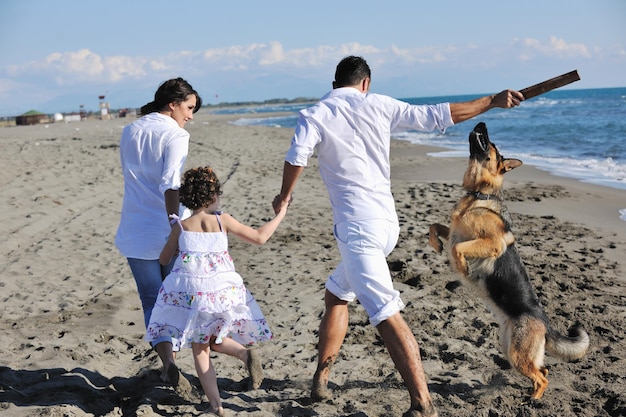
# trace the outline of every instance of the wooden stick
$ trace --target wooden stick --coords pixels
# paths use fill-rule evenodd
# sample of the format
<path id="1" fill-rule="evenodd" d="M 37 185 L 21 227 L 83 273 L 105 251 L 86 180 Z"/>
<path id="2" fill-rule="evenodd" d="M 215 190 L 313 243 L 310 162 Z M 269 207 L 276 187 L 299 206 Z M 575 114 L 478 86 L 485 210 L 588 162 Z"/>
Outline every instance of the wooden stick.
<path id="1" fill-rule="evenodd" d="M 519 91 L 523 94 L 525 99 L 529 99 L 545 93 L 552 90 L 566 85 L 581 79 L 576 69 L 573 71 L 569 72 L 553 78 L 534 85 L 523 89 Z"/>

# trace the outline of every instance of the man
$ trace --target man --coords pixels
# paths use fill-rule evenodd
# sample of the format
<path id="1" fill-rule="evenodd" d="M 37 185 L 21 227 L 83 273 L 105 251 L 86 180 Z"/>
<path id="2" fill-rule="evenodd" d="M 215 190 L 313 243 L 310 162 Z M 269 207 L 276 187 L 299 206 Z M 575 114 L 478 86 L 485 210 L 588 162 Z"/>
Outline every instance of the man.
<path id="1" fill-rule="evenodd" d="M 310 156 L 317 150 L 320 173 L 328 191 L 333 213 L 334 233 L 342 260 L 326 281 L 325 310 L 319 329 L 318 364 L 313 381 L 311 397 L 315 400 L 330 398 L 331 394 L 327 387 L 331 366 L 337 357 L 348 328 L 348 303 L 358 299 L 367 312 L 372 325 L 376 327 L 409 391 L 412 406 L 404 416 L 438 416 L 428 389 L 416 339 L 400 313 L 405 306 L 393 286 L 386 258 L 396 244 L 399 234 L 399 224 L 391 191 L 389 151 L 391 132 L 404 130 L 443 131 L 448 127 L 483 113 L 495 107 L 510 108 L 518 105 L 524 99 L 521 93 L 511 90 L 461 103 L 445 103 L 429 106 L 410 105 L 387 96 L 369 93 L 372 72 L 362 57 L 348 56 L 337 65 L 332 90 L 315 105 L 301 111 L 290 149 L 286 154 L 281 192 L 273 201 L 275 210 L 290 199 L 296 183 Z"/>

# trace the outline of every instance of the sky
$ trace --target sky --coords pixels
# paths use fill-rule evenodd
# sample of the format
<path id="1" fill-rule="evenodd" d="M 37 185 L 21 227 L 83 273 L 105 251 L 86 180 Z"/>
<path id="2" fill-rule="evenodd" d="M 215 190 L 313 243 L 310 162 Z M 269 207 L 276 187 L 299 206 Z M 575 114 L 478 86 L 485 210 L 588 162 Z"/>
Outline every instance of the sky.
<path id="1" fill-rule="evenodd" d="M 32 109 L 46 113 L 88 111 L 97 111 L 102 94 L 112 109 L 137 108 L 152 100 L 158 85 L 169 78 L 184 77 L 208 104 L 320 97 L 330 90 L 337 62 L 347 55 L 362 55 L 372 68 L 372 91 L 400 98 L 494 93 L 507 88 L 520 89 L 576 69 L 582 80 L 563 88 L 576 89 L 626 87 L 626 0 L 529 0 L 519 1 L 485 0 L 465 1 L 367 0 L 265 1 L 159 0 L 143 1 L 133 0 L 83 1 L 69 0 L 0 0 L 0 117 L 20 115 Z"/>

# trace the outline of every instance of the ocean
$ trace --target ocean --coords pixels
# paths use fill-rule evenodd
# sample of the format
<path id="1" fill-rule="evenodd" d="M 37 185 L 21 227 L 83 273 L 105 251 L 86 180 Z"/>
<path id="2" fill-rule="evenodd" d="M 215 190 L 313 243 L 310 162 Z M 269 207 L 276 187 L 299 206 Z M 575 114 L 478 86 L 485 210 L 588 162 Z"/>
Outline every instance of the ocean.
<path id="1" fill-rule="evenodd" d="M 574 178 L 586 182 L 626 190 L 626 88 L 608 88 L 604 89 L 554 90 L 524 102 L 514 109 L 494 109 L 473 119 L 447 129 L 445 133 L 435 132 L 428 133 L 411 131 L 392 135 L 395 139 L 404 140 L 417 144 L 441 146 L 447 151 L 432 154 L 432 156 L 467 157 L 467 140 L 469 132 L 475 124 L 481 121 L 486 123 L 491 137 L 503 155 L 523 160 L 525 164 L 529 164 L 558 176 Z M 216 110 L 215 113 L 246 113 L 246 117 L 235 121 L 239 125 L 259 125 L 294 128 L 297 120 L 297 112 L 310 104 L 264 105 Z M 427 104 L 466 101 L 481 95 L 399 98 L 411 104 Z M 271 112 L 287 112 L 291 114 L 280 117 L 262 116 Z M 626 221 L 626 209 L 621 216 Z M 626 192 L 624 196 L 626 208 Z"/>

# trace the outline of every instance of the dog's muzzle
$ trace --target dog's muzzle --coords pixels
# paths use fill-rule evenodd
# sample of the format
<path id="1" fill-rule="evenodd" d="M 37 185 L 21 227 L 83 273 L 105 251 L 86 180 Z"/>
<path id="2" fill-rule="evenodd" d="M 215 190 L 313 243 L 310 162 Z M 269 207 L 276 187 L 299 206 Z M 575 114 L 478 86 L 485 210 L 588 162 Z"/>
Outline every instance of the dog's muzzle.
<path id="1" fill-rule="evenodd" d="M 488 135 L 486 126 L 484 122 L 481 122 L 475 126 L 473 131 L 469 134 L 470 153 L 470 157 L 476 159 L 481 159 L 485 157 L 489 154 L 490 142 Z"/>

